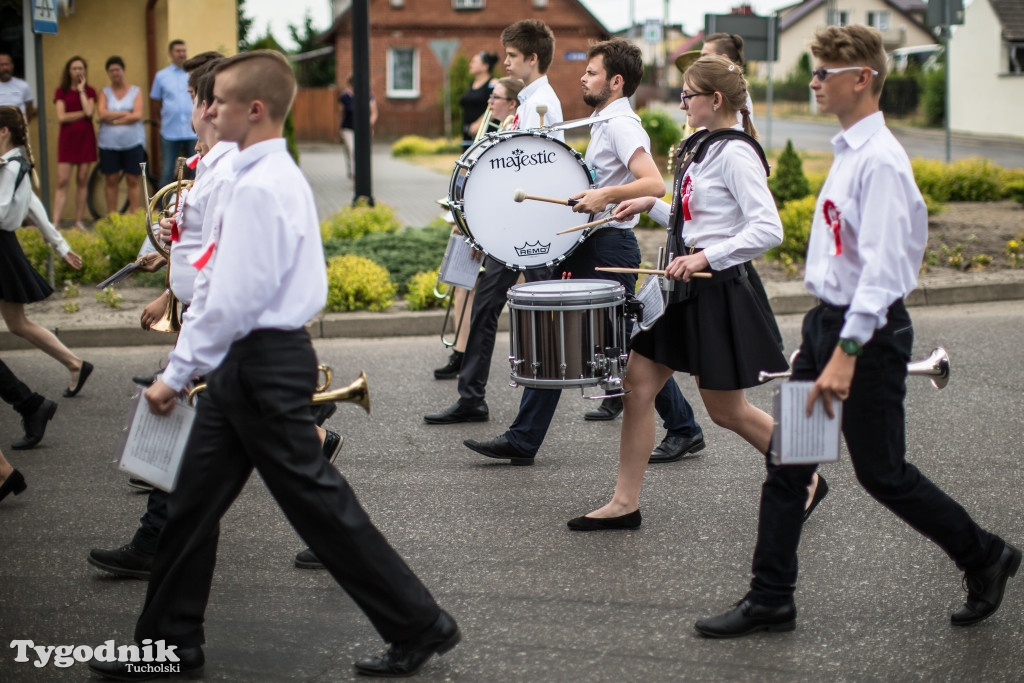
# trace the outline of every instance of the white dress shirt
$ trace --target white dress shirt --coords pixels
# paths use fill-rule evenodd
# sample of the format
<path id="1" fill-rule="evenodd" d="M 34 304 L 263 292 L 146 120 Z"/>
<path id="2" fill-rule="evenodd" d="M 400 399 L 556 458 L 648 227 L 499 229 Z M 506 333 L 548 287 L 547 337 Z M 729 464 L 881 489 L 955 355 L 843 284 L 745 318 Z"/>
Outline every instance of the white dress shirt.
<path id="1" fill-rule="evenodd" d="M 224 209 L 220 227 L 214 226 L 211 238 L 216 241 L 216 256 L 203 270 L 201 277 L 209 270 L 207 286 L 197 277 L 195 298 L 163 376 L 164 383 L 179 391 L 195 373 L 211 371 L 220 364 L 232 343 L 259 329 L 300 329 L 324 307 L 327 293 L 326 269 L 314 200 L 310 186 L 290 156 L 282 137 L 255 144 L 237 153 L 233 160 L 235 179 Z"/>
<path id="2" fill-rule="evenodd" d="M 197 269 L 191 265 L 206 243 L 209 235 L 209 227 L 212 223 L 206 223 L 205 218 L 211 206 L 210 200 L 217 192 L 218 186 L 232 183 L 234 176 L 231 160 L 238 150 L 235 143 L 220 141 L 199 161 L 196 170 L 196 178 L 191 188 L 184 197 L 178 222 L 179 240 L 173 244 L 171 251 L 170 287 L 175 296 L 185 304 L 190 304 L 193 298 Z"/>
<path id="3" fill-rule="evenodd" d="M 629 169 L 629 163 L 636 151 L 641 149 L 650 154 L 650 139 L 640 122 L 639 117 L 633 112 L 628 99 L 623 97 L 615 100 L 593 116 L 616 116 L 591 125 L 591 138 L 586 150 L 585 160 L 595 172 L 597 188 L 629 184 L 637 179 Z M 625 222 L 611 221 L 605 226 L 629 230 L 637 224 L 640 216 L 635 216 Z M 611 209 L 595 214 L 595 220 L 606 217 L 611 213 Z"/>
<path id="4" fill-rule="evenodd" d="M 544 115 L 544 126 L 550 126 L 564 121 L 560 101 L 552 88 L 546 75 L 523 88 L 518 95 L 519 104 L 516 117 L 516 130 L 524 130 L 541 127 L 540 116 L 536 110 L 537 105 L 547 105 L 547 110 Z M 560 140 L 564 140 L 564 134 L 561 130 L 554 134 Z"/>
<path id="5" fill-rule="evenodd" d="M 727 139 L 713 142 L 701 163 L 690 164 L 683 181 L 683 187 L 689 190 L 688 206 L 690 218 L 684 221 L 682 237 L 687 247 L 702 248 L 711 268 L 717 271 L 749 261 L 781 243 L 783 235 L 781 221 L 773 198 L 768 188 L 764 167 L 758 154 L 748 143 L 741 140 Z M 649 213 L 652 219 L 664 226 L 668 225 L 670 205 L 659 199 Z M 683 197 L 673 197 L 673 201 L 682 201 Z"/>
<path id="6" fill-rule="evenodd" d="M 863 344 L 870 340 L 875 330 L 885 326 L 888 307 L 898 299 L 906 296 L 915 288 L 927 240 L 928 223 L 926 207 L 915 181 L 906 152 L 885 125 L 883 114 L 877 111 L 832 138 L 834 161 L 819 196 L 811 230 L 804 278 L 807 289 L 815 296 L 832 305 L 849 307 L 840 338 L 851 338 Z M 830 209 L 832 221 L 826 219 L 826 208 Z M 834 226 L 839 228 L 838 250 Z"/>

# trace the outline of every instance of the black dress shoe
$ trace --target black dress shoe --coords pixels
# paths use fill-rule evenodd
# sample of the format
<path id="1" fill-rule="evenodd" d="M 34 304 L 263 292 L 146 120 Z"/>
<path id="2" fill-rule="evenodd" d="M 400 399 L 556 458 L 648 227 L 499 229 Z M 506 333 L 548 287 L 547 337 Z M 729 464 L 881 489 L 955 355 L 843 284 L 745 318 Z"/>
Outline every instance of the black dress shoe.
<path id="1" fill-rule="evenodd" d="M 136 489 L 141 491 L 148 492 L 153 491 L 154 486 L 148 482 L 142 479 L 138 478 L 129 478 L 128 483 L 129 486 Z"/>
<path id="2" fill-rule="evenodd" d="M 446 365 L 433 371 L 435 379 L 440 380 L 455 379 L 458 375 L 462 365 L 464 356 L 464 352 L 455 351 L 453 350 Z"/>
<path id="3" fill-rule="evenodd" d="M 311 569 L 325 569 L 324 565 L 310 548 L 308 548 L 296 554 L 294 563 L 296 568 Z"/>
<path id="4" fill-rule="evenodd" d="M 794 603 L 776 607 L 769 607 L 755 604 L 745 598 L 734 606 L 732 610 L 722 615 L 710 619 L 697 621 L 695 625 L 696 630 L 704 636 L 716 638 L 728 638 L 744 636 L 758 631 L 783 632 L 795 630 L 797 612 Z"/>
<path id="5" fill-rule="evenodd" d="M 0 487 L 0 500 L 3 500 L 8 494 L 12 493 L 17 496 L 27 488 L 23 475 L 16 469 L 4 480 L 4 482 Z"/>
<path id="6" fill-rule="evenodd" d="M 621 397 L 604 398 L 599 407 L 585 413 L 584 419 L 588 421 L 607 421 L 612 420 L 619 416 L 623 409 L 622 401 Z"/>
<path id="7" fill-rule="evenodd" d="M 153 384 L 157 379 L 160 375 L 154 374 L 149 376 L 134 376 L 131 378 L 133 383 L 142 386 L 147 387 Z"/>
<path id="8" fill-rule="evenodd" d="M 489 420 L 489 409 L 484 401 L 474 405 L 465 404 L 460 400 L 444 411 L 439 413 L 424 416 L 425 422 L 429 424 L 451 424 L 473 422 L 483 422 Z"/>
<path id="9" fill-rule="evenodd" d="M 322 447 L 322 455 L 333 465 L 343 445 L 344 439 L 340 434 L 330 430 L 326 430 L 325 438 Z"/>
<path id="10" fill-rule="evenodd" d="M 414 675 L 435 654 L 442 655 L 454 648 L 462 638 L 455 620 L 442 610 L 437 619 L 429 629 L 417 637 L 402 643 L 393 643 L 383 655 L 362 659 L 353 664 L 357 673 L 368 676 L 385 677 L 406 677 Z"/>
<path id="11" fill-rule="evenodd" d="M 132 544 L 130 543 L 118 549 L 110 550 L 94 549 L 90 551 L 88 558 L 89 564 L 117 576 L 145 580 L 149 580 L 154 557 L 141 552 Z"/>
<path id="12" fill-rule="evenodd" d="M 649 459 L 650 464 L 674 462 L 694 455 L 705 448 L 703 433 L 699 432 L 696 436 L 688 437 L 666 435 L 662 442 L 653 450 Z"/>
<path id="13" fill-rule="evenodd" d="M 1007 543 L 998 561 L 990 567 L 974 572 L 965 572 L 963 580 L 964 586 L 968 593 L 966 604 L 951 616 L 952 625 L 964 626 L 974 624 L 987 618 L 996 612 L 1002 601 L 1007 580 L 1018 572 L 1022 559 L 1022 551 Z"/>
<path id="14" fill-rule="evenodd" d="M 87 361 L 83 361 L 76 386 L 72 389 L 65 389 L 63 396 L 68 398 L 76 396 L 83 387 L 90 374 L 92 373 L 94 366 Z"/>
<path id="15" fill-rule="evenodd" d="M 500 459 L 509 459 L 512 465 L 529 466 L 534 464 L 534 456 L 525 454 L 509 443 L 505 437 L 501 435 L 489 441 L 481 442 L 471 439 L 464 440 L 464 445 L 474 451 L 491 458 Z"/>
<path id="16" fill-rule="evenodd" d="M 337 404 L 332 402 L 333 403 L 328 403 L 313 405 L 311 408 L 313 415 L 315 424 L 318 426 L 322 426 L 337 410 Z"/>
<path id="17" fill-rule="evenodd" d="M 630 530 L 639 528 L 642 521 L 640 509 L 628 514 L 610 518 L 594 518 L 586 516 L 577 517 L 569 521 L 567 525 L 570 529 L 580 531 L 623 530 Z"/>
<path id="18" fill-rule="evenodd" d="M 818 482 L 813 495 L 810 505 L 806 509 L 803 516 L 803 522 L 806 523 L 814 510 L 829 492 L 829 488 L 827 483 L 823 476 L 818 473 Z"/>
<path id="19" fill-rule="evenodd" d="M 37 410 L 30 415 L 23 417 L 22 423 L 25 434 L 22 438 L 11 445 L 13 450 L 24 450 L 34 448 L 43 438 L 49 420 L 53 418 L 57 409 L 57 403 L 45 398 Z"/>
<path id="20" fill-rule="evenodd" d="M 100 661 L 95 658 L 87 663 L 91 671 L 107 679 L 122 681 L 140 681 L 171 677 L 202 678 L 206 659 L 200 646 L 188 648 L 175 648 L 173 653 L 180 661 L 150 662 L 138 662 Z"/>

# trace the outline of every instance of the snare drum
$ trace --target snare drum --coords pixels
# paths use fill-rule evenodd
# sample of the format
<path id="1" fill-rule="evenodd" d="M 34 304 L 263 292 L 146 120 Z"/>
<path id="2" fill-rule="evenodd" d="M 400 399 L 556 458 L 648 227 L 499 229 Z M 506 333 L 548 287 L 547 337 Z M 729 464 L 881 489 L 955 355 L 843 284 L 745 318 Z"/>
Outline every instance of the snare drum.
<path id="1" fill-rule="evenodd" d="M 456 163 L 449 189 L 449 203 L 458 226 L 480 250 L 508 267 L 517 270 L 549 266 L 562 262 L 587 235 L 586 231 L 557 235 L 558 231 L 588 222 L 587 215 L 573 212 L 568 206 L 532 200 L 514 201 L 515 190 L 520 189 L 532 195 L 568 198 L 595 186 L 593 177 L 580 154 L 556 138 L 526 130 L 488 134 L 468 149 Z"/>
<path id="2" fill-rule="evenodd" d="M 511 378 L 515 383 L 534 388 L 558 388 L 595 386 L 603 383 L 610 372 L 606 348 L 618 349 L 617 354 L 624 353 L 626 341 L 625 291 L 622 285 L 606 280 L 553 280 L 514 285 L 508 292 L 511 327 Z"/>

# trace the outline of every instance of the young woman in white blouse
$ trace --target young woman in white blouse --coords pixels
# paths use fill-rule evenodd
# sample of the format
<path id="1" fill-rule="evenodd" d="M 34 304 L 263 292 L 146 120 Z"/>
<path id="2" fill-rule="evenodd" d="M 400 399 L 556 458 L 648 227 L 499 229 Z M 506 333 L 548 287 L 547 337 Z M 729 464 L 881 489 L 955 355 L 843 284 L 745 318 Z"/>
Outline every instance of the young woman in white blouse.
<path id="1" fill-rule="evenodd" d="M 574 530 L 628 529 L 640 527 L 639 495 L 644 474 L 654 442 L 653 401 L 658 391 L 676 370 L 694 375 L 706 411 L 715 423 L 737 433 L 763 454 L 769 449 L 773 423 L 771 416 L 748 403 L 743 390 L 758 384 L 758 371 L 788 368 L 747 279 L 744 264 L 782 242 L 782 226 L 766 180 L 765 168 L 757 151 L 745 140 L 726 139 L 711 142 L 702 161 L 688 166 L 672 199 L 681 218 L 681 240 L 685 253 L 675 257 L 666 269 L 666 277 L 689 292 L 688 298 L 669 305 L 654 326 L 634 337 L 626 378 L 618 480 L 611 502 L 584 516 L 568 522 Z M 685 74 L 681 105 L 691 127 L 711 131 L 738 128 L 756 137 L 746 102 L 746 83 L 739 68 L 723 56 L 703 56 Z M 664 202 L 651 197 L 621 202 L 616 213 L 617 220 L 645 211 L 664 226 L 669 224 L 670 206 Z M 712 278 L 691 278 L 697 272 L 711 273 Z"/>

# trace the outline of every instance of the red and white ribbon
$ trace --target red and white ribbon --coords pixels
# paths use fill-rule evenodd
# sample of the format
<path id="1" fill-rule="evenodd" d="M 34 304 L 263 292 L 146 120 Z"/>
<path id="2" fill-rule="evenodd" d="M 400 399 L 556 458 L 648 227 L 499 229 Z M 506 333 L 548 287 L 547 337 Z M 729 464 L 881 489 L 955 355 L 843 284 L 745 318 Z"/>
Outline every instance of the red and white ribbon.
<path id="1" fill-rule="evenodd" d="M 689 206 L 691 197 L 693 192 L 693 185 L 692 176 L 687 175 L 684 181 L 681 190 L 681 207 L 683 211 L 684 220 L 692 220 L 692 218 Z"/>
<path id="2" fill-rule="evenodd" d="M 832 200 L 826 200 L 823 205 L 824 218 L 831 229 L 833 238 L 833 243 L 830 251 L 832 256 L 837 256 L 842 254 L 841 226 L 841 214 L 838 208 Z"/>

